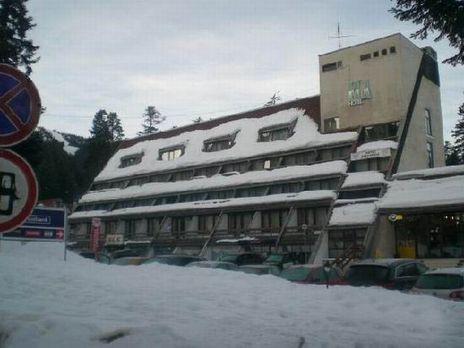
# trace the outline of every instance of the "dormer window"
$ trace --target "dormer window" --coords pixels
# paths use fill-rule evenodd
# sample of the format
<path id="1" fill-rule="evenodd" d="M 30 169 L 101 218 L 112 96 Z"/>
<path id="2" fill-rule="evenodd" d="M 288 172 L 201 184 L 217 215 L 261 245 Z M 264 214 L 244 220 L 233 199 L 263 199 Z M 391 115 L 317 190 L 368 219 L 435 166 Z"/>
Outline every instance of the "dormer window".
<path id="1" fill-rule="evenodd" d="M 159 160 L 168 161 L 174 160 L 180 157 L 184 154 L 185 148 L 185 146 L 181 145 L 179 146 L 175 146 L 167 148 L 161 149 L 159 151 Z"/>
<path id="2" fill-rule="evenodd" d="M 279 140 L 286 140 L 294 134 L 294 128 L 296 124 L 296 118 L 294 121 L 289 123 L 276 125 L 269 127 L 263 128 L 259 130 L 259 135 L 258 142 L 269 142 Z"/>
<path id="3" fill-rule="evenodd" d="M 143 155 L 144 155 L 143 152 L 141 153 L 139 153 L 125 156 L 120 159 L 120 168 L 123 168 L 135 165 L 141 162 Z"/>
<path id="4" fill-rule="evenodd" d="M 213 152 L 228 149 L 235 145 L 235 138 L 238 131 L 234 132 L 234 133 L 223 136 L 208 139 L 204 141 L 203 153 L 204 152 Z"/>

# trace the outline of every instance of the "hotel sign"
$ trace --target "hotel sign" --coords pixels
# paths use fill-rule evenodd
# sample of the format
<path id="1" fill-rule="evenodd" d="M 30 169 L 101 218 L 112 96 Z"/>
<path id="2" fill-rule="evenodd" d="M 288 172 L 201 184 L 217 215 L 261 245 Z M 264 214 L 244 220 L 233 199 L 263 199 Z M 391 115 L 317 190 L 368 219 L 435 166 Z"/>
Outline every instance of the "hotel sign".
<path id="1" fill-rule="evenodd" d="M 348 84 L 348 103 L 350 106 L 361 105 L 365 99 L 371 99 L 371 91 L 370 87 L 369 80 L 358 80 L 356 81 L 350 81 Z"/>
<path id="2" fill-rule="evenodd" d="M 390 157 L 391 155 L 391 149 L 389 148 L 385 148 L 381 149 L 374 149 L 366 150 L 354 153 L 351 154 L 351 160 L 353 161 L 366 159 L 373 158 L 386 157 Z"/>

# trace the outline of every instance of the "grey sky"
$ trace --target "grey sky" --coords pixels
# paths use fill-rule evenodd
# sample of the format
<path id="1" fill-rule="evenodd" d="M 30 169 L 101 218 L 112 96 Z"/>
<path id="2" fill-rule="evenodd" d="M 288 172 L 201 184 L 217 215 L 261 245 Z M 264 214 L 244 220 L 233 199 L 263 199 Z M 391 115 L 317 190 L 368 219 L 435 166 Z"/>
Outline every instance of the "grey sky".
<path id="1" fill-rule="evenodd" d="M 388 0 L 261 1 L 152 0 L 29 0 L 28 8 L 37 26 L 29 34 L 39 47 L 40 62 L 33 66 L 32 78 L 40 90 L 43 105 L 48 109 L 39 123 L 46 128 L 88 136 L 93 116 L 100 108 L 117 112 L 122 121 L 126 136 L 133 137 L 141 128 L 141 116 L 148 105 L 155 105 L 167 119 L 161 128 L 166 129 L 188 123 L 199 116 L 208 119 L 254 108 L 262 105 L 278 90 L 283 101 L 319 94 L 318 55 L 338 48 L 338 40 L 327 38 L 336 34 L 338 19 L 344 34 L 356 35 L 342 40 L 342 45 L 347 46 L 399 32 L 408 37 L 417 27 L 412 24 L 398 21 L 387 11 L 393 4 Z M 442 102 L 445 138 L 450 139 L 449 134 L 457 119 L 457 109 L 464 99 L 464 68 L 440 64 Z M 441 60 L 453 54 L 446 41 L 436 43 L 428 40 L 414 42 L 419 46 L 433 45 Z"/>

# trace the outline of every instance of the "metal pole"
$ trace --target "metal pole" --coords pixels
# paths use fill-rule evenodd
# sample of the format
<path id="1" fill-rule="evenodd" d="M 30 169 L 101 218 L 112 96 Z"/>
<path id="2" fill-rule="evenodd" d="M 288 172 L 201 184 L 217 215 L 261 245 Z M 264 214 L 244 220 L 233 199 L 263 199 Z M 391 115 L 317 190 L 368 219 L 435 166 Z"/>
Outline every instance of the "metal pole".
<path id="1" fill-rule="evenodd" d="M 67 210 L 68 209 L 64 208 L 64 262 L 66 262 L 67 256 L 67 247 L 66 249 L 67 244 L 68 228 L 67 214 Z"/>

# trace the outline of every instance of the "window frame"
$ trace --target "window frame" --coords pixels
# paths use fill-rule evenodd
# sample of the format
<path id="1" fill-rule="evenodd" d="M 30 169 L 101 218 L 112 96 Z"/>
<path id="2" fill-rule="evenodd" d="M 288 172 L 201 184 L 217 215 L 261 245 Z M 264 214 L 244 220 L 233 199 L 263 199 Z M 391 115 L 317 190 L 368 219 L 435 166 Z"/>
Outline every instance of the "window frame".
<path id="1" fill-rule="evenodd" d="M 297 122 L 297 118 L 294 120 L 288 123 L 279 124 L 268 127 L 261 128 L 258 132 L 258 142 L 270 142 L 289 139 L 294 133 L 294 129 Z M 276 136 L 276 134 L 281 134 L 277 132 L 281 132 L 286 131 L 285 139 L 280 138 L 280 136 Z"/>
<path id="2" fill-rule="evenodd" d="M 164 148 L 159 149 L 159 155 L 158 160 L 165 161 L 170 161 L 175 160 L 183 156 L 185 152 L 185 145 L 175 145 L 177 146 L 172 146 Z M 168 157 L 169 158 L 163 158 L 163 157 L 166 153 Z M 179 155 L 176 155 L 178 150 L 179 151 L 180 151 Z M 172 157 L 171 159 L 171 155 L 172 153 Z"/>
<path id="3" fill-rule="evenodd" d="M 119 168 L 125 168 L 139 164 L 142 160 L 143 155 L 144 157 L 144 152 L 140 152 L 140 153 L 126 155 L 121 157 L 120 159 L 120 163 Z"/>
<path id="4" fill-rule="evenodd" d="M 432 119 L 430 109 L 426 108 L 424 112 L 425 124 L 425 134 L 428 136 L 433 136 L 432 125 Z"/>

